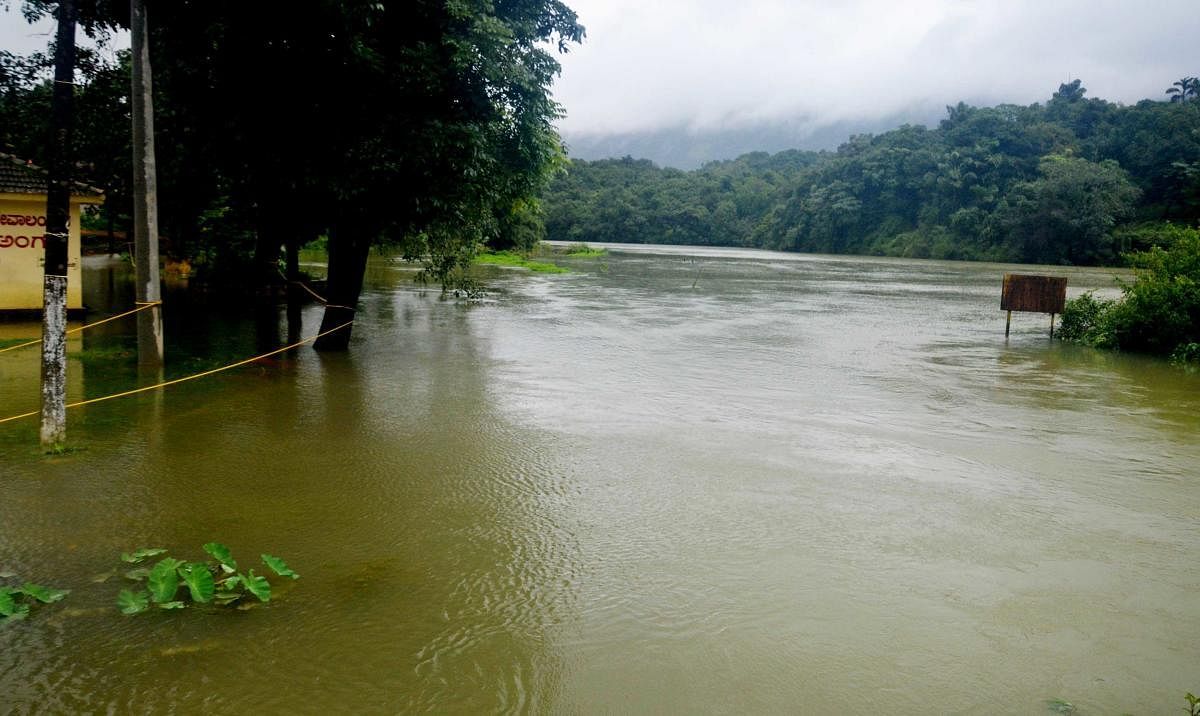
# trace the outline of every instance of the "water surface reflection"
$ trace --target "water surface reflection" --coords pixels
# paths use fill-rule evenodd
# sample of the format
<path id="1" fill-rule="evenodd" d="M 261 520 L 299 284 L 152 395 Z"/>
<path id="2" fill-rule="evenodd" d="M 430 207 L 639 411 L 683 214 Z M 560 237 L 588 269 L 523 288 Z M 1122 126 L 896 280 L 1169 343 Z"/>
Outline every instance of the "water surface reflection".
<path id="1" fill-rule="evenodd" d="M 72 416 L 72 434 L 86 451 L 44 460 L 31 447 L 36 425 L 0 430 L 0 567 L 75 590 L 67 604 L 0 630 L 0 702 L 8 709 L 146 711 L 168 702 L 183 711 L 253 707 L 268 711 L 791 712 L 1044 712 L 1046 699 L 1063 698 L 1092 713 L 1157 713 L 1179 708 L 1200 657 L 1198 428 L 1200 379 L 1155 361 L 1053 344 L 1042 317 L 1021 316 L 1006 343 L 997 302 L 1003 266 L 636 247 L 598 260 L 570 260 L 574 273 L 548 277 L 492 268 L 490 300 L 468 307 L 413 288 L 409 272 L 389 262 L 374 263 L 350 354 L 322 356 L 306 350 L 150 397 L 92 406 Z M 191 554 L 216 537 L 246 560 L 262 551 L 285 555 L 304 576 L 268 607 L 243 612 L 156 614 L 124 620 L 110 606 L 118 584 L 90 582 L 125 548 L 158 543 Z M 175 371 L 182 373 L 283 340 L 284 318 L 178 303 L 166 313 Z M 138 380 L 120 360 L 82 360 L 72 392 L 95 396 Z M 0 355 L 0 405 L 25 405 L 28 367 Z M 1114 291 L 1110 271 L 1071 270 L 1071 291 Z M 97 350 L 126 346 L 132 325 L 87 338 Z M 311 307 L 303 315 L 306 335 L 320 320 Z"/>

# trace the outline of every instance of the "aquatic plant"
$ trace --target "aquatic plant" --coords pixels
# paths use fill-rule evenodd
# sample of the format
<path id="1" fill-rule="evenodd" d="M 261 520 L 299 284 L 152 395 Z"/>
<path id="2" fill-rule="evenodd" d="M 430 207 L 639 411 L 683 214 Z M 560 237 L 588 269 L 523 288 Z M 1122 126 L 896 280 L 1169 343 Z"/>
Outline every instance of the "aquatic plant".
<path id="1" fill-rule="evenodd" d="M 117 605 L 123 614 L 132 615 L 148 610 L 153 604 L 167 610 L 183 608 L 190 602 L 196 604 L 230 605 L 252 596 L 263 602 L 271 600 L 271 585 L 265 576 L 256 574 L 252 568 L 243 573 L 238 571 L 238 565 L 227 546 L 217 542 L 208 542 L 202 548 L 214 559 L 204 562 L 186 561 L 164 556 L 151 567 L 136 567 L 125 572 L 125 578 L 145 585 L 138 590 L 124 589 L 118 594 Z M 123 553 L 120 560 L 129 564 L 141 564 L 149 558 L 167 554 L 165 548 L 142 548 L 130 553 Z M 278 576 L 295 579 L 300 577 L 280 558 L 264 553 L 261 557 L 262 562 Z M 180 594 L 180 587 L 186 587 L 184 593 Z"/>
<path id="2" fill-rule="evenodd" d="M 1183 709 L 1188 712 L 1189 716 L 1200 716 L 1200 698 L 1189 692 L 1185 694 L 1185 698 L 1188 703 L 1188 708 Z"/>
<path id="3" fill-rule="evenodd" d="M 1047 709 L 1051 712 L 1058 714 L 1074 714 L 1076 711 L 1076 707 L 1071 703 L 1062 699 L 1051 699 L 1046 701 Z"/>
<path id="4" fill-rule="evenodd" d="M 29 614 L 31 605 L 35 603 L 49 604 L 59 601 L 69 594 L 70 590 L 52 588 L 28 582 L 24 582 L 21 586 L 10 586 L 0 585 L 0 622 L 25 618 Z M 11 572 L 0 573 L 0 577 L 8 578 L 15 577 Z"/>
<path id="5" fill-rule="evenodd" d="M 604 256 L 608 254 L 607 249 L 592 247 L 586 243 L 574 243 L 567 246 L 564 252 L 566 256 L 574 258 L 594 258 Z"/>
<path id="6" fill-rule="evenodd" d="M 474 262 L 479 264 L 505 266 L 525 268 L 537 273 L 564 273 L 570 271 L 563 267 L 547 262 L 534 261 L 518 253 L 509 251 L 502 251 L 498 252 L 487 252 L 481 253 L 474 258 Z"/>

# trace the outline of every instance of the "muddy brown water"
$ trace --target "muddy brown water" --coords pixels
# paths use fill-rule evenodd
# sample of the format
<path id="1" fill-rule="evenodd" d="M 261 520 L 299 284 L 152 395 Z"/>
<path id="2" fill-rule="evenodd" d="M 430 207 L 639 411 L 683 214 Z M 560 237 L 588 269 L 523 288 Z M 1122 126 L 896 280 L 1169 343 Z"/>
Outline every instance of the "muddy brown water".
<path id="1" fill-rule="evenodd" d="M 794 255 L 736 250 L 617 246 L 602 259 L 568 259 L 569 275 L 489 268 L 491 292 L 484 302 L 467 306 L 413 286 L 409 269 L 373 262 L 350 353 L 320 356 L 309 349 L 154 394 L 90 406 L 70 412 L 71 454 L 47 458 L 37 453 L 35 422 L 0 425 L 0 572 L 73 590 L 65 602 L 37 607 L 27 621 L 0 624 L 0 712 L 436 712 L 639 713 L 1047 713 L 1050 700 L 1070 701 L 1080 713 L 1173 713 L 1200 679 L 1200 377 L 1143 357 L 1106 353 L 1051 342 L 1045 316 L 1018 315 L 1006 342 L 998 265 Z M 152 612 L 126 619 L 114 607 L 120 551 L 157 545 L 194 559 L 215 538 L 248 565 L 263 551 L 282 556 L 303 576 L 261 609 Z M 178 298 L 166 307 L 171 378 L 245 356 L 286 337 L 277 314 Z M 71 397 L 93 397 L 132 387 L 140 380 L 129 359 L 134 325 L 118 322 L 72 343 Z M 0 414 L 36 408 L 37 351 L 0 353 Z M 133 293 L 122 270 L 93 264 L 88 287 L 91 305 L 127 306 Z M 1071 296 L 1089 288 L 1115 293 L 1112 270 L 1043 270 L 1069 276 Z M 37 334 L 36 324 L 0 323 L 0 339 Z M 315 332 L 321 312 L 305 308 L 303 335 Z"/>

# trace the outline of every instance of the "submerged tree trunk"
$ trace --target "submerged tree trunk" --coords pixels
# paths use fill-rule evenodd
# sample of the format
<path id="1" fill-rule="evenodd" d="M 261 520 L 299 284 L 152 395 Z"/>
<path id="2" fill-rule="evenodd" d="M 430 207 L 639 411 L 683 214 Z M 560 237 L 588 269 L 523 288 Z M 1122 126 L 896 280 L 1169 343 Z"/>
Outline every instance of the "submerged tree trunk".
<path id="1" fill-rule="evenodd" d="M 67 285 L 72 149 L 72 115 L 75 54 L 75 34 L 77 10 L 74 0 L 62 0 L 59 4 L 55 56 L 55 73 L 51 112 L 51 143 L 48 166 L 46 229 L 44 233 L 44 249 L 43 318 L 41 379 L 42 399 L 40 440 L 43 448 L 55 448 L 62 445 L 66 437 L 65 395 L 66 391 L 66 359 Z"/>
<path id="2" fill-rule="evenodd" d="M 328 278 L 326 297 L 328 301 L 320 329 L 321 334 L 354 319 L 356 306 L 362 287 L 371 244 L 371 232 L 356 223 L 344 223 L 334 227 L 329 239 Z M 352 326 L 348 326 L 320 338 L 314 344 L 314 349 L 327 351 L 348 349 Z"/>
<path id="3" fill-rule="evenodd" d="M 146 13 L 144 0 L 131 0 L 132 102 L 133 161 L 134 175 L 133 190 L 136 278 L 136 299 L 141 306 L 162 301 L 159 273 L 159 249 L 152 85 Z M 161 305 L 155 305 L 137 313 L 138 337 L 138 363 L 149 366 L 161 365 L 163 361 L 163 337 Z"/>
<path id="4" fill-rule="evenodd" d="M 115 246 L 115 207 L 111 198 L 105 200 L 104 207 L 105 211 L 107 235 L 107 254 L 110 258 L 116 253 Z M 110 181 L 109 185 L 106 189 L 106 196 L 110 197 L 115 193 Z"/>
<path id="5" fill-rule="evenodd" d="M 273 198 L 264 198 L 258 212 L 255 249 L 253 259 L 254 280 L 257 288 L 265 290 L 270 289 L 271 294 L 278 283 L 278 262 L 281 246 L 287 233 L 286 225 L 288 221 L 287 216 L 279 210 L 280 204 Z"/>
<path id="6" fill-rule="evenodd" d="M 299 340 L 302 325 L 301 309 L 305 296 L 304 289 L 300 287 L 299 252 L 300 246 L 315 237 L 300 234 L 298 229 L 287 236 L 286 245 L 287 309 L 286 313 L 287 321 L 287 339 L 289 344 Z"/>

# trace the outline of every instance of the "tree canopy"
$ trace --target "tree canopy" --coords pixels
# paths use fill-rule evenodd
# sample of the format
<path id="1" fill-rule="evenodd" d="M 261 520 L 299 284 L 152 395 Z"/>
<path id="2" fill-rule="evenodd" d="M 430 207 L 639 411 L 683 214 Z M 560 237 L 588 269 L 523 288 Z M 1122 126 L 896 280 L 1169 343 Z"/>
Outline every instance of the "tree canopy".
<path id="1" fill-rule="evenodd" d="M 237 3 L 224 0 L 148 3 L 155 100 L 161 223 L 171 251 L 230 277 L 250 272 L 255 284 L 272 278 L 281 245 L 307 241 L 322 232 L 330 236 L 332 304 L 354 306 L 368 249 L 379 241 L 394 241 L 409 255 L 426 260 L 436 277 L 449 278 L 480 243 L 511 244 L 535 235 L 539 193 L 564 153 L 551 123 L 561 111 L 549 96 L 549 86 L 560 67 L 552 54 L 582 40 L 584 32 L 572 10 L 559 0 L 492 0 L 322 1 L 307 4 L 301 13 L 285 2 Z M 129 174 L 128 61 L 122 54 L 114 65 L 97 60 L 81 68 L 80 105 L 104 102 L 113 110 L 82 116 L 80 155 L 108 183 L 122 221 Z M 2 53 L 0 63 L 0 110 L 6 119 L 0 141 L 36 162 L 44 155 L 44 121 L 38 121 L 49 92 L 43 57 L 21 58 Z M 128 24 L 128 6 L 95 0 L 80 6 L 85 27 L 96 33 Z M 31 17 L 54 7 L 48 0 L 30 0 L 23 7 Z"/>
<path id="2" fill-rule="evenodd" d="M 567 175 L 554 180 L 544 197 L 548 237 L 569 241 L 716 244 L 814 252 L 878 254 L 919 257 L 1083 264 L 1113 263 L 1124 249 L 1148 247 L 1149 233 L 1134 228 L 1145 222 L 1196 223 L 1200 218 L 1200 101 L 1146 101 L 1129 107 L 1088 97 L 1079 80 L 1062 85 L 1045 104 L 975 107 L 960 103 L 950 108 L 938 127 L 906 126 L 878 135 L 853 136 L 835 152 L 753 153 L 686 172 L 631 158 L 572 162 Z"/>

